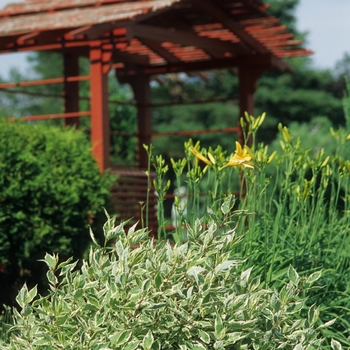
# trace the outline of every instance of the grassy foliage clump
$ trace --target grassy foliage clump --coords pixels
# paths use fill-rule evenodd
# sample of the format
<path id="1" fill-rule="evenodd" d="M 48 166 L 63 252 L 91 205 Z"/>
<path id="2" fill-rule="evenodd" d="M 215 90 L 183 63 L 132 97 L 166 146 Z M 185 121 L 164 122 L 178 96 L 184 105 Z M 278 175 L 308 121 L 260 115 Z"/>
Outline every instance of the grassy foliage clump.
<path id="1" fill-rule="evenodd" d="M 100 217 L 103 221 L 104 214 L 101 206 L 106 205 L 112 180 L 108 174 L 101 176 L 92 156 L 86 136 L 79 132 L 69 129 L 63 131 L 57 128 L 23 123 L 0 121 L 0 294 L 0 303 L 10 304 L 25 280 L 30 286 L 40 282 L 40 278 L 46 275 L 38 261 L 46 252 L 58 252 L 64 256 L 80 258 L 90 242 L 86 231 L 89 224 L 97 223 Z"/>
<path id="2" fill-rule="evenodd" d="M 105 242 L 100 246 L 92 234 L 95 245 L 91 248 L 88 260 L 84 260 L 80 269 L 75 269 L 77 263 L 70 260 L 59 263 L 58 255 L 46 254 L 44 261 L 48 267 L 47 277 L 50 285 L 49 295 L 45 297 L 38 296 L 36 288 L 29 290 L 25 285 L 16 297 L 22 311 L 15 311 L 15 324 L 10 330 L 9 341 L 0 345 L 0 349 L 121 349 L 125 350 L 142 349 L 318 349 L 322 342 L 319 329 L 328 325 L 319 325 L 319 309 L 314 305 L 307 311 L 305 306 L 307 299 L 299 295 L 300 287 L 305 291 L 313 289 L 312 285 L 320 276 L 320 272 L 301 278 L 291 265 L 287 272 L 288 279 L 282 288 L 273 290 L 261 287 L 260 278 L 251 276 L 252 268 L 242 269 L 243 260 L 239 257 L 240 239 L 236 234 L 237 220 L 241 219 L 242 213 L 233 211 L 234 198 L 230 195 L 223 204 L 221 210 L 226 219 L 223 224 L 212 219 L 205 228 L 201 219 L 197 219 L 194 224 L 188 226 L 188 242 L 172 246 L 169 242 L 161 241 L 157 244 L 148 238 L 147 229 L 135 230 L 134 226 L 126 232 L 123 223 L 116 226 L 114 218 L 109 218 L 104 227 Z"/>
<path id="3" fill-rule="evenodd" d="M 237 145 L 236 154 L 229 155 L 219 147 L 215 149 L 201 147 L 199 143 L 189 142 L 185 144 L 185 158 L 172 161 L 178 189 L 185 186 L 187 193 L 175 197 L 174 206 L 179 224 L 171 235 L 177 241 L 186 240 L 186 230 L 181 223 L 186 221 L 193 224 L 197 214 L 207 208 L 204 217 L 204 223 L 216 216 L 220 221 L 224 218 L 220 210 L 220 202 L 234 190 L 234 185 L 240 184 L 238 209 L 250 213 L 245 221 L 241 222 L 237 232 L 242 240 L 240 257 L 247 260 L 245 267 L 254 266 L 254 273 L 262 278 L 263 284 L 282 288 L 281 278 L 288 270 L 291 264 L 303 277 L 322 270 L 322 274 L 317 283 L 320 288 L 307 293 L 301 288 L 301 294 L 309 296 L 309 307 L 315 302 L 320 304 L 322 322 L 328 322 L 337 316 L 337 321 L 329 328 L 321 330 L 327 339 L 335 338 L 345 346 L 350 346 L 350 282 L 349 268 L 350 264 L 350 237 L 349 233 L 350 219 L 350 160 L 346 157 L 350 140 L 350 135 L 343 129 L 329 131 L 333 143 L 332 152 L 319 147 L 315 144 L 313 149 L 303 148 L 304 140 L 291 134 L 287 127 L 279 126 L 280 136 L 279 151 L 271 152 L 268 146 L 256 143 L 256 132 L 263 121 L 264 115 L 257 118 L 247 115 L 245 119 L 241 119 L 242 127 L 249 123 L 248 135 L 252 141 L 251 147 Z M 158 174 L 167 169 L 159 161 L 153 163 Z M 163 235 L 167 234 L 164 228 L 168 224 L 166 220 L 160 226 L 159 232 Z M 240 183 L 236 180 L 240 173 Z"/>

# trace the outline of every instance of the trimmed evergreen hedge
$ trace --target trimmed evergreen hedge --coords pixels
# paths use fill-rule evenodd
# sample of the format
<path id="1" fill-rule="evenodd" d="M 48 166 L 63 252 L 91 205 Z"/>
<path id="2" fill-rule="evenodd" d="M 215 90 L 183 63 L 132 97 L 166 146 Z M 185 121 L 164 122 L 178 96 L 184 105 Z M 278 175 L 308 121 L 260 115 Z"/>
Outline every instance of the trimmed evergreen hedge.
<path id="1" fill-rule="evenodd" d="M 45 276 L 43 271 L 41 274 L 43 264 L 38 262 L 45 252 L 60 252 L 63 256 L 81 258 L 89 243 L 88 224 L 100 226 L 99 218 L 104 219 L 103 206 L 107 205 L 113 179 L 108 173 L 101 176 L 92 156 L 89 142 L 83 133 L 69 128 L 63 130 L 59 128 L 25 123 L 0 121 L 0 303 L 9 303 L 25 281 L 31 285 L 39 283 Z"/>

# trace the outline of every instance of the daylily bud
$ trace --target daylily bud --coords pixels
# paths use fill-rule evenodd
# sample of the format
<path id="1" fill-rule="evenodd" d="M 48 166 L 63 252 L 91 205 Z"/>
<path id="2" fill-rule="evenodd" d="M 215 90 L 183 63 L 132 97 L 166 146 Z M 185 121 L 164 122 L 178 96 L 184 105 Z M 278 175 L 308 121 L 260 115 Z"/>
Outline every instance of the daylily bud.
<path id="1" fill-rule="evenodd" d="M 159 192 L 159 188 L 157 183 L 156 180 L 153 180 L 153 185 L 156 191 Z"/>
<path id="2" fill-rule="evenodd" d="M 325 167 L 327 164 L 330 158 L 330 156 L 327 156 L 321 165 L 321 168 Z"/>
<path id="3" fill-rule="evenodd" d="M 240 125 L 242 129 L 244 129 L 246 124 L 244 120 L 244 118 L 240 118 Z"/>
<path id="4" fill-rule="evenodd" d="M 244 115 L 246 120 L 250 123 L 252 122 L 251 117 L 248 112 L 245 112 Z"/>
<path id="5" fill-rule="evenodd" d="M 268 159 L 267 163 L 269 164 L 274 158 L 276 156 L 277 152 L 275 150 L 270 156 Z"/>
<path id="6" fill-rule="evenodd" d="M 282 135 L 285 141 L 289 143 L 293 142 L 292 141 L 292 137 L 290 135 L 288 128 L 285 126 L 283 129 Z"/>
<path id="7" fill-rule="evenodd" d="M 264 121 L 266 116 L 266 113 L 265 112 L 258 118 L 259 122 L 258 126 L 260 127 Z"/>
<path id="8" fill-rule="evenodd" d="M 171 163 L 173 168 L 177 168 L 177 165 L 173 158 L 170 158 Z"/>

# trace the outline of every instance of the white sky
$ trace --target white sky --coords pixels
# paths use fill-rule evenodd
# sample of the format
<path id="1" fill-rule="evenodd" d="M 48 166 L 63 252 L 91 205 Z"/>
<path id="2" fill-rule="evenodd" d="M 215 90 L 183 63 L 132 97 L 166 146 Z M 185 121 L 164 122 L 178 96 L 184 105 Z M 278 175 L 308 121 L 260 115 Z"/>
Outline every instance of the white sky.
<path id="1" fill-rule="evenodd" d="M 320 68 L 333 68 L 336 62 L 342 58 L 345 52 L 350 53 L 350 0 L 299 0 L 299 6 L 296 13 L 298 21 L 298 29 L 302 31 L 308 31 L 309 33 L 307 41 L 304 46 L 314 51 L 313 60 L 314 66 Z M 11 67 L 19 68 L 20 72 L 25 72 L 28 67 L 24 53 L 18 53 L 14 54 L 0 54 L 0 77 L 7 78 Z M 11 2 L 19 2 L 22 0 L 0 0 L 0 8 Z"/>
<path id="2" fill-rule="evenodd" d="M 350 0 L 300 0 L 299 6 L 296 13 L 298 26 L 299 30 L 308 32 L 307 41 L 304 46 L 314 51 L 313 60 L 314 66 L 321 68 L 333 68 L 336 62 L 343 58 L 345 53 L 350 53 Z"/>

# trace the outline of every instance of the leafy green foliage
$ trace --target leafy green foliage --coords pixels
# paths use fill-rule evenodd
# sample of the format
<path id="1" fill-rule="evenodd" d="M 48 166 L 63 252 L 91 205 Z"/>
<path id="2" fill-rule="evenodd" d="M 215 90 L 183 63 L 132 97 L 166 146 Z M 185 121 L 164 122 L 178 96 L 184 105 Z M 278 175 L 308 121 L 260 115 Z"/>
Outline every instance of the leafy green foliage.
<path id="1" fill-rule="evenodd" d="M 0 349 L 101 349 L 273 349 L 281 348 L 292 349 L 318 349 L 322 342 L 318 329 L 327 325 L 318 325 L 319 309 L 312 305 L 305 318 L 300 316 L 307 299 L 299 296 L 300 284 L 307 290 L 312 289 L 311 283 L 319 279 L 317 273 L 307 278 L 301 278 L 291 266 L 288 271 L 288 280 L 279 291 L 261 288 L 260 279 L 252 276 L 252 268 L 242 270 L 243 259 L 237 258 L 240 240 L 229 217 L 221 229 L 213 220 L 205 229 L 199 218 L 193 226 L 188 226 L 189 241 L 184 244 L 172 246 L 169 242 L 161 241 L 157 244 L 148 237 L 147 229 L 135 230 L 134 226 L 126 232 L 123 224 L 116 226 L 113 218 L 109 217 L 104 227 L 105 242 L 100 247 L 97 243 L 91 248 L 88 260 L 83 261 L 81 268 L 77 269 L 71 259 L 60 263 L 56 254 L 46 254 L 44 260 L 48 268 L 47 276 L 50 287 L 49 295 L 45 297 L 38 296 L 36 288 L 28 289 L 25 285 L 16 297 L 22 311 L 14 313 L 15 324 L 10 331 L 10 341 L 0 344 Z M 232 209 L 232 200 L 229 196 L 222 207 Z"/>
<path id="2" fill-rule="evenodd" d="M 245 158 L 254 165 L 254 169 L 246 168 L 240 170 L 240 180 L 232 175 L 237 170 L 229 166 L 229 159 L 233 158 L 219 147 L 214 150 L 200 147 L 199 143 L 194 144 L 191 140 L 185 144 L 185 158 L 171 162 L 176 178 L 177 187 L 186 189 L 185 193 L 175 196 L 174 208 L 178 210 L 178 222 L 183 223 L 184 219 L 194 225 L 197 216 L 207 207 L 203 223 L 208 224 L 208 217 L 220 223 L 225 222 L 225 208 L 220 208 L 221 200 L 241 184 L 241 192 L 235 206 L 241 213 L 250 213 L 245 221 L 239 221 L 237 233 L 242 239 L 240 258 L 250 257 L 244 265 L 246 269 L 254 264 L 254 271 L 266 284 L 272 284 L 278 289 L 282 288 L 281 278 L 292 264 L 301 276 L 306 276 L 322 269 L 322 274 L 317 283 L 319 288 L 305 293 L 302 285 L 300 289 L 301 295 L 309 296 L 308 306 L 319 302 L 323 322 L 329 322 L 337 316 L 337 321 L 328 328 L 321 330 L 325 337 L 335 339 L 344 346 L 349 346 L 350 278 L 349 274 L 350 256 L 350 238 L 348 228 L 350 224 L 350 162 L 347 154 L 349 147 L 350 135 L 346 129 L 342 128 L 335 130 L 327 118 L 314 118 L 310 124 L 292 124 L 290 128 L 279 126 L 280 136 L 271 148 L 256 141 L 255 132 L 262 119 L 250 117 L 250 126 L 249 130 L 252 134 L 253 146 L 249 153 L 242 152 L 239 160 L 242 167 Z M 177 242 L 186 238 L 186 231 L 180 223 L 172 235 Z M 290 274 L 290 280 L 296 280 L 298 275 Z M 184 204 L 179 205 L 180 200 L 184 200 Z"/>
<path id="3" fill-rule="evenodd" d="M 344 345 L 349 346 L 349 328 L 350 320 L 348 311 L 350 306 L 349 289 L 349 250 L 350 238 L 348 229 L 350 220 L 349 211 L 350 187 L 349 189 L 350 162 L 341 156 L 348 147 L 349 137 L 344 129 L 332 130 L 325 141 L 331 137 L 333 144 L 329 149 L 317 148 L 317 138 L 324 134 L 315 133 L 314 138 L 306 139 L 305 125 L 298 129 L 298 137 L 281 126 L 280 146 L 282 150 L 277 155 L 270 169 L 260 167 L 258 172 L 246 174 L 247 194 L 243 208 L 247 208 L 256 213 L 248 218 L 242 252 L 243 256 L 250 256 L 250 261 L 265 280 L 280 287 L 280 278 L 291 263 L 302 274 L 309 274 L 316 270 L 323 270 L 319 285 L 324 287 L 309 294 L 310 299 L 320 304 L 320 308 L 323 312 L 323 321 L 328 321 L 338 315 L 338 321 L 323 333 L 329 338 L 330 334 Z M 264 149 L 264 145 L 258 145 L 254 158 L 259 159 L 259 153 Z M 311 140 L 316 141 L 312 148 Z M 304 142 L 309 148 L 304 148 Z"/>
<path id="4" fill-rule="evenodd" d="M 2 302 L 10 303 L 12 294 L 27 280 L 30 285 L 41 283 L 41 265 L 36 261 L 46 252 L 58 252 L 67 257 L 72 255 L 76 258 L 80 258 L 89 245 L 88 225 L 96 223 L 104 216 L 102 206 L 107 206 L 112 177 L 107 174 L 101 176 L 93 158 L 84 134 L 70 129 L 63 130 L 53 127 L 45 127 L 32 124 L 1 122 L 0 135 L 0 260 L 2 268 L 0 288 Z"/>
<path id="5" fill-rule="evenodd" d="M 291 135 L 297 135 L 302 141 L 302 145 L 303 149 L 308 150 L 308 155 L 313 158 L 317 157 L 317 155 L 321 149 L 327 150 L 327 154 L 336 154 L 337 144 L 334 140 L 334 138 L 330 132 L 332 125 L 331 121 L 326 117 L 321 116 L 313 118 L 308 122 L 300 122 L 302 123 L 294 122 L 290 123 L 289 128 Z M 282 135 L 278 134 L 276 138 L 269 146 L 269 150 L 276 150 L 280 155 L 284 152 L 281 148 L 280 143 L 283 139 Z M 271 174 L 276 170 L 271 169 Z"/>

